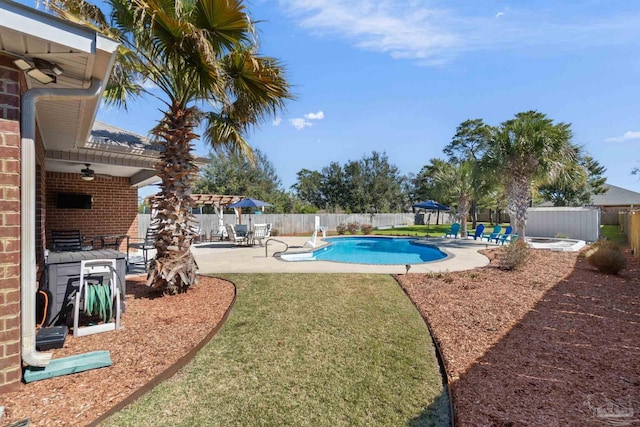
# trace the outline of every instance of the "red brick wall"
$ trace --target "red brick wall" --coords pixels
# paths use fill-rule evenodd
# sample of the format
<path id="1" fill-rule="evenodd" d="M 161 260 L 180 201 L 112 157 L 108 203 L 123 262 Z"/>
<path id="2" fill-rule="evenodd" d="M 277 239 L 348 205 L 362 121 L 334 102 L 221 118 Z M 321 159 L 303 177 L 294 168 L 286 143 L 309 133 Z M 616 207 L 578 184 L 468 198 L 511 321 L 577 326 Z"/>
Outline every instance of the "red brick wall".
<path id="1" fill-rule="evenodd" d="M 92 181 L 86 181 L 82 180 L 79 173 L 68 173 L 46 172 L 46 221 L 47 241 L 50 241 L 50 230 L 78 229 L 85 236 L 115 235 L 126 234 L 133 237 L 137 237 L 138 230 L 137 215 L 137 189 L 130 186 L 128 178 L 120 177 L 113 177 L 109 178 L 97 177 Z M 87 194 L 92 196 L 92 209 L 56 209 L 56 196 L 58 192 L 66 193 Z M 120 249 L 126 251 L 124 244 Z M 78 164 L 78 170 L 84 166 Z"/>
<path id="2" fill-rule="evenodd" d="M 21 372 L 20 345 L 20 148 L 19 107 L 20 103 L 19 74 L 12 66 L 11 61 L 4 57 L 0 57 L 0 393 L 14 391 L 20 386 Z"/>

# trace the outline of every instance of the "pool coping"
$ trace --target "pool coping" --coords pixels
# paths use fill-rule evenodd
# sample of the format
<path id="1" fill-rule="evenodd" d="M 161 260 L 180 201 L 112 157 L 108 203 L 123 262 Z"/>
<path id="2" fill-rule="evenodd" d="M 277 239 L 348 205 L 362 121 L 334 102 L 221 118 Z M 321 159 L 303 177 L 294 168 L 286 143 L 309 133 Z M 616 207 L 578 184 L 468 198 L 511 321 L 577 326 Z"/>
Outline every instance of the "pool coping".
<path id="1" fill-rule="evenodd" d="M 265 242 L 266 246 L 238 246 L 228 242 L 215 242 L 196 244 L 191 247 L 201 274 L 232 273 L 363 273 L 386 274 L 404 274 L 408 271 L 405 265 L 386 265 L 342 263 L 329 261 L 285 261 L 272 256 L 275 252 L 284 250 L 284 244 L 289 246 L 288 253 L 306 252 L 313 248 L 303 247 L 308 238 L 303 236 L 274 237 L 274 242 Z M 451 255 L 444 259 L 427 263 L 411 264 L 410 273 L 425 273 L 467 270 L 488 265 L 489 259 L 478 253 L 479 250 L 497 246 L 492 243 L 463 239 L 420 237 L 425 243 L 432 244 Z M 327 244 L 320 239 L 314 250 Z M 414 236 L 395 236 L 404 238 Z"/>

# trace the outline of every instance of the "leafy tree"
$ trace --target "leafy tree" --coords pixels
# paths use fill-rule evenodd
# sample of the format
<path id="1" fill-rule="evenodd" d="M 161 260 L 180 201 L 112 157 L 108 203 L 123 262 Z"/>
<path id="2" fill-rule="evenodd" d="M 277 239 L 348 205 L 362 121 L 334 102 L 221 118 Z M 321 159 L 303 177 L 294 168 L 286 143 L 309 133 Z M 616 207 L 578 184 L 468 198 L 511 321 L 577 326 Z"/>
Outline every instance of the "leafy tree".
<path id="1" fill-rule="evenodd" d="M 192 185 L 193 193 L 237 195 L 255 198 L 266 201 L 274 205 L 274 207 L 267 207 L 266 211 L 277 212 L 289 212 L 292 202 L 288 194 L 283 191 L 280 179 L 277 174 L 273 165 L 268 159 L 264 153 L 255 149 L 253 162 L 241 153 L 210 153 L 211 163 L 201 169 L 198 177 Z"/>
<path id="2" fill-rule="evenodd" d="M 485 167 L 482 160 L 487 150 L 493 129 L 484 123 L 482 119 L 465 120 L 457 127 L 456 132 L 451 142 L 444 148 L 443 152 L 447 155 L 450 162 L 460 165 L 464 162 L 470 162 L 470 165 L 464 167 L 471 167 L 470 183 L 471 187 L 471 204 L 470 208 L 472 215 L 472 227 L 476 229 L 477 221 L 477 212 L 480 199 L 491 190 L 495 183 L 493 179 L 494 175 L 491 170 Z"/>
<path id="3" fill-rule="evenodd" d="M 297 172 L 297 182 L 292 187 L 297 197 L 302 201 L 307 203 L 312 206 L 320 207 L 324 207 L 324 201 L 322 189 L 322 174 L 317 171 L 312 171 L 307 169 L 303 169 Z"/>
<path id="4" fill-rule="evenodd" d="M 555 180 L 540 186 L 539 191 L 543 199 L 551 201 L 556 206 L 582 206 L 592 203 L 594 195 L 602 194 L 606 192 L 604 185 L 607 178 L 602 176 L 607 169 L 590 156 L 585 153 L 580 147 L 574 146 L 576 162 L 572 162 L 565 165 L 564 170 L 557 176 Z"/>
<path id="5" fill-rule="evenodd" d="M 321 185 L 321 189 L 323 196 L 323 203 L 321 207 L 329 212 L 335 213 L 341 208 L 345 206 L 345 197 L 346 191 L 344 172 L 339 163 L 335 162 L 331 162 L 329 165 L 323 168 L 321 173 L 322 177 Z"/>
<path id="6" fill-rule="evenodd" d="M 450 204 L 454 202 L 454 198 L 447 194 L 445 186 L 434 178 L 439 172 L 449 167 L 448 162 L 442 159 L 435 158 L 430 160 L 430 163 L 422 167 L 420 171 L 414 180 L 414 196 L 416 201 L 433 200 L 446 204 Z"/>
<path id="7" fill-rule="evenodd" d="M 529 111 L 516 114 L 515 118 L 502 123 L 490 139 L 490 146 L 487 153 L 494 168 L 504 175 L 508 211 L 515 222 L 515 229 L 521 238 L 525 237 L 526 211 L 532 195 L 532 187 L 535 181 L 548 177 L 554 180 L 567 164 L 575 161 L 575 151 L 570 143 L 571 135 L 570 125 L 563 123 L 555 123 L 544 114 L 536 111 Z"/>
<path id="8" fill-rule="evenodd" d="M 190 197 L 191 184 L 198 172 L 192 156 L 192 141 L 198 137 L 192 129 L 203 122 L 205 140 L 215 147 L 225 147 L 232 152 L 252 154 L 245 137 L 247 130 L 283 107 L 285 100 L 292 97 L 281 66 L 275 59 L 259 55 L 253 24 L 241 0 L 177 0 L 173 1 L 151 0 L 110 0 L 106 2 L 111 8 L 110 23 L 98 8 L 83 0 L 53 0 L 48 3 L 60 15 L 84 23 L 118 40 L 124 46 L 105 94 L 107 102 L 124 105 L 130 96 L 147 93 L 165 103 L 164 116 L 152 132 L 164 149 L 156 168 L 161 179 L 160 191 L 153 205 L 154 218 L 152 224 L 158 230 L 156 259 L 151 263 L 148 279 L 150 285 L 168 294 L 184 292 L 197 280 L 195 262 L 189 249 L 196 230 L 190 210 L 193 204 Z M 153 90 L 142 84 L 145 80 L 154 84 Z"/>
<path id="9" fill-rule="evenodd" d="M 384 153 L 380 153 L 373 151 L 371 155 L 364 157 L 361 161 L 365 186 L 364 186 L 367 203 L 360 212 L 376 213 L 397 212 L 402 211 L 403 206 L 402 185 L 402 178 L 397 167 L 389 163 L 388 156 Z"/>

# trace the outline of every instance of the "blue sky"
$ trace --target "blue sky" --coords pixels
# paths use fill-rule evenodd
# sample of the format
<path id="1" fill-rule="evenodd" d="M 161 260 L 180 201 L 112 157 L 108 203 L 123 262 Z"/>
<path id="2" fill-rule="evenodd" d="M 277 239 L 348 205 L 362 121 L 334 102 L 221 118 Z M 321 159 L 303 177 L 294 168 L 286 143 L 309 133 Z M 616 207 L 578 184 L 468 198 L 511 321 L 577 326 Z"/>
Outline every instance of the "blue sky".
<path id="1" fill-rule="evenodd" d="M 481 118 L 493 126 L 513 117 L 518 112 L 534 109 L 543 112 L 556 121 L 571 123 L 575 141 L 607 168 L 608 183 L 640 192 L 640 177 L 630 174 L 640 163 L 640 1 L 594 0 L 575 1 L 535 0 L 524 2 L 487 1 L 361 0 L 253 0 L 245 4 L 258 25 L 262 53 L 279 58 L 284 63 L 297 100 L 288 103 L 286 111 L 253 131 L 249 138 L 251 145 L 263 151 L 274 165 L 286 190 L 295 183 L 297 172 L 303 168 L 318 170 L 334 161 L 358 160 L 374 151 L 384 152 L 403 174 L 416 173 L 433 157 L 443 157 L 442 149 L 451 139 L 458 124 L 467 119 Z M 98 119 L 145 135 L 160 116 L 157 103 L 145 98 L 132 105 L 128 112 L 102 108 Z M 206 155 L 209 149 L 198 143 L 197 154 Z"/>

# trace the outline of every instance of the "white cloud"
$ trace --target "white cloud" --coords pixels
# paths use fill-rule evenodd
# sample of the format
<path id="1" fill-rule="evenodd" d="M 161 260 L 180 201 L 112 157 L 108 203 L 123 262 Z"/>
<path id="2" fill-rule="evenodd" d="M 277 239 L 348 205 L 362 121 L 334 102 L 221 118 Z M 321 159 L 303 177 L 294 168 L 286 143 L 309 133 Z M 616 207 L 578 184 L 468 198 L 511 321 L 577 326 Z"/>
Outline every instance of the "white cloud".
<path id="1" fill-rule="evenodd" d="M 640 38 L 640 13 L 619 13 L 615 11 L 607 13 L 600 10 L 577 10 L 581 13 L 573 13 L 565 5 L 552 3 L 549 7 L 536 9 L 506 8 L 494 15 L 488 15 L 482 6 L 473 4 L 454 9 L 455 3 L 438 2 L 443 7 L 436 7 L 430 0 L 414 0 L 403 2 L 400 8 L 397 1 L 387 0 L 280 0 L 280 4 L 302 27 L 316 34 L 328 37 L 338 37 L 361 49 L 385 53 L 396 59 L 408 59 L 432 65 L 445 63 L 461 53 L 473 51 L 496 51 L 520 49 L 533 46 L 559 46 L 565 51 L 569 48 L 582 49 L 593 46 L 631 42 Z M 501 19 L 508 12 L 509 20 Z"/>
<path id="2" fill-rule="evenodd" d="M 310 120 L 324 120 L 325 116 L 323 111 L 320 110 L 316 113 L 310 113 L 304 114 L 303 118 L 297 118 L 289 119 L 289 121 L 293 127 L 294 127 L 298 130 L 304 129 L 306 127 L 310 127 L 314 124 Z"/>
<path id="3" fill-rule="evenodd" d="M 297 129 L 297 130 L 301 130 L 305 128 L 306 127 L 311 127 L 312 123 L 303 118 L 294 118 L 289 120 L 293 127 Z"/>
<path id="4" fill-rule="evenodd" d="M 630 140 L 640 139 L 640 131 L 626 131 L 622 136 L 612 137 L 607 138 L 603 141 L 608 142 L 622 142 Z"/>
<path id="5" fill-rule="evenodd" d="M 279 126 L 281 124 L 282 120 L 282 118 L 280 117 L 275 117 L 272 123 L 273 123 L 274 126 Z"/>
<path id="6" fill-rule="evenodd" d="M 323 111 L 319 111 L 316 113 L 309 113 L 304 115 L 305 118 L 309 120 L 321 120 L 325 118 Z"/>

